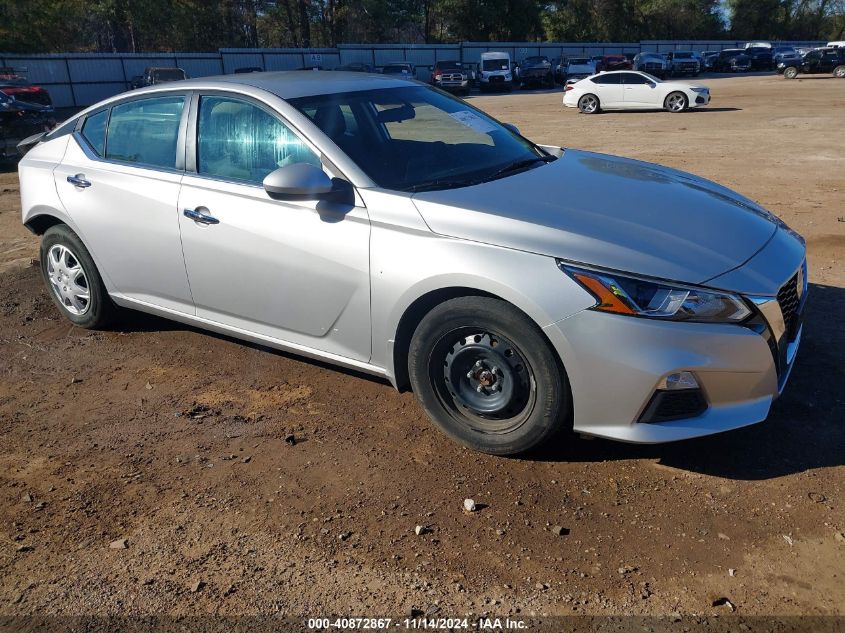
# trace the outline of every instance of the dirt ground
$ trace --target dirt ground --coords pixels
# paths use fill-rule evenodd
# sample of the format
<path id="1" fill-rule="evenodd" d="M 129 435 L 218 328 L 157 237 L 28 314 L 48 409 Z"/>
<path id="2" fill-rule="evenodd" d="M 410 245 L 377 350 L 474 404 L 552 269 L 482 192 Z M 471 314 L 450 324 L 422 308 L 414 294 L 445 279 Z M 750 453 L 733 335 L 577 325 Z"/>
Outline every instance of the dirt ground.
<path id="1" fill-rule="evenodd" d="M 32 264 L 39 242 L 20 225 L 17 174 L 0 175 L 0 615 L 279 614 L 297 616 L 380 614 L 405 617 L 412 608 L 439 615 L 696 614 L 789 614 L 845 615 L 845 126 L 845 80 L 751 77 L 701 79 L 714 93 L 711 108 L 677 115 L 659 112 L 582 115 L 561 107 L 561 91 L 475 97 L 471 101 L 535 140 L 654 161 L 711 178 L 761 202 L 808 239 L 811 287 L 804 341 L 790 385 L 765 424 L 698 441 L 644 448 L 566 436 L 531 459 L 503 459 L 471 453 L 443 437 L 427 422 L 411 393 L 397 394 L 387 383 L 150 317 L 131 316 L 115 331 L 88 332 L 61 320 Z M 473 515 L 461 512 L 466 496 L 484 506 Z M 415 525 L 429 526 L 430 533 L 416 536 Z M 126 548 L 109 547 L 122 538 Z"/>

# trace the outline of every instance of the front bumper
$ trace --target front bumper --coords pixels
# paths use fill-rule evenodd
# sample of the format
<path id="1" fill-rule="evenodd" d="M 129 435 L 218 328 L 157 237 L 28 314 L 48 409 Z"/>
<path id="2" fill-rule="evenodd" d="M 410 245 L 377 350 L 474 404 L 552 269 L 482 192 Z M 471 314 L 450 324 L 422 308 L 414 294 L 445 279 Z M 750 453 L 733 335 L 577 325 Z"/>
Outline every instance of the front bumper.
<path id="1" fill-rule="evenodd" d="M 773 402 L 783 390 L 792 370 L 801 338 L 800 314 L 792 333 L 776 343 L 766 317 L 761 312 L 762 331 L 741 325 L 672 322 L 616 315 L 588 310 L 548 326 L 544 330 L 566 366 L 573 398 L 574 430 L 579 433 L 634 443 L 659 443 L 693 438 L 735 429 L 765 420 Z M 708 405 L 704 411 L 691 417 L 662 422 L 641 422 L 662 380 L 668 375 L 682 371 L 692 372 Z"/>
<path id="2" fill-rule="evenodd" d="M 469 90 L 470 86 L 469 80 L 447 80 L 443 81 L 436 81 L 434 85 L 442 90 L 460 92 Z"/>

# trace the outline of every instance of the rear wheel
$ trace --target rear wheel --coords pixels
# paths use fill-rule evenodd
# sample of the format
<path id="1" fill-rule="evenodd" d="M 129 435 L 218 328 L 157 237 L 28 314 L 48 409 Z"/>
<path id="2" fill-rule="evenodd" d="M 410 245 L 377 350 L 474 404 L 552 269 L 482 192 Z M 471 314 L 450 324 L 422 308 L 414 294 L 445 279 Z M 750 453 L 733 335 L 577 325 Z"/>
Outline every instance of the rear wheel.
<path id="1" fill-rule="evenodd" d="M 548 439 L 568 423 L 570 398 L 567 382 L 554 354 L 540 329 L 524 314 L 507 302 L 487 297 L 462 297 L 442 303 L 431 311 L 417 327 L 409 351 L 408 369 L 413 389 L 426 412 L 443 432 L 472 449 L 491 454 L 510 455 L 528 451 Z"/>
<path id="2" fill-rule="evenodd" d="M 590 94 L 586 94 L 581 97 L 578 102 L 578 108 L 581 113 L 588 114 L 594 114 L 600 111 L 600 102 L 597 96 Z"/>
<path id="3" fill-rule="evenodd" d="M 845 65 L 840 65 L 835 68 L 833 72 L 833 75 L 838 78 L 845 78 Z"/>
<path id="4" fill-rule="evenodd" d="M 53 300 L 65 317 L 76 325 L 85 328 L 100 328 L 109 324 L 113 319 L 116 309 L 107 292 L 94 262 L 81 240 L 67 225 L 59 224 L 47 230 L 42 239 L 40 250 L 41 269 L 43 277 Z"/>
<path id="5" fill-rule="evenodd" d="M 680 92 L 671 92 L 666 98 L 664 102 L 664 109 L 674 113 L 681 112 L 687 108 L 688 102 L 687 96 Z"/>
<path id="6" fill-rule="evenodd" d="M 797 77 L 798 73 L 798 69 L 795 67 L 787 67 L 784 71 L 783 75 L 785 79 L 793 79 Z"/>

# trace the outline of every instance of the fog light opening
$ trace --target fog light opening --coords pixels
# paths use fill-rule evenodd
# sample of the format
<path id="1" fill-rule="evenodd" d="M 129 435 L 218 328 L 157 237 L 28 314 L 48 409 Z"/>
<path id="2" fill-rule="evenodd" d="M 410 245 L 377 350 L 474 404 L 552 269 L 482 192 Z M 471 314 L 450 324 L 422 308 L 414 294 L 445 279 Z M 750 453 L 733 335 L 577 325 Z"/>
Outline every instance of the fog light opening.
<path id="1" fill-rule="evenodd" d="M 694 375 L 691 372 L 685 371 L 670 374 L 661 379 L 657 386 L 657 390 L 664 390 L 671 391 L 693 389 L 699 389 L 700 387 Z"/>

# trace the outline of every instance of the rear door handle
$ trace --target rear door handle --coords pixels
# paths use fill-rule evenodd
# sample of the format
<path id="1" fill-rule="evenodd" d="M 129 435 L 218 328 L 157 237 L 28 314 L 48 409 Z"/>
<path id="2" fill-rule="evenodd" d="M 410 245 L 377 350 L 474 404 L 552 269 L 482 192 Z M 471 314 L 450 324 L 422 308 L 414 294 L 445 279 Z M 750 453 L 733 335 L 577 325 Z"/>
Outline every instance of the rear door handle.
<path id="1" fill-rule="evenodd" d="M 219 224 L 219 220 L 216 218 L 208 214 L 208 209 L 204 207 L 198 207 L 195 209 L 184 209 L 182 214 L 200 224 L 214 225 Z"/>
<path id="2" fill-rule="evenodd" d="M 77 187 L 84 188 L 90 187 L 92 183 L 84 178 L 84 174 L 78 174 L 67 177 L 67 182 Z"/>

